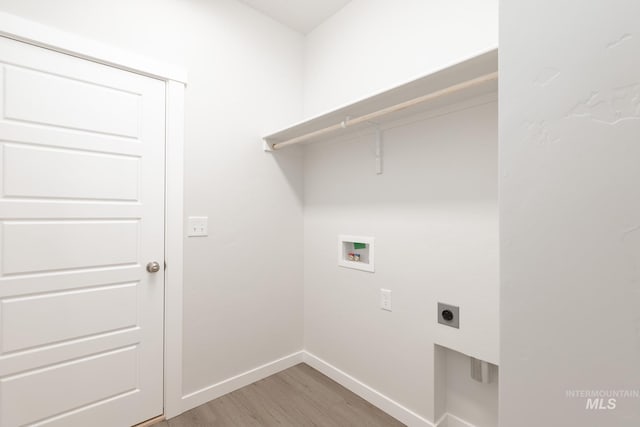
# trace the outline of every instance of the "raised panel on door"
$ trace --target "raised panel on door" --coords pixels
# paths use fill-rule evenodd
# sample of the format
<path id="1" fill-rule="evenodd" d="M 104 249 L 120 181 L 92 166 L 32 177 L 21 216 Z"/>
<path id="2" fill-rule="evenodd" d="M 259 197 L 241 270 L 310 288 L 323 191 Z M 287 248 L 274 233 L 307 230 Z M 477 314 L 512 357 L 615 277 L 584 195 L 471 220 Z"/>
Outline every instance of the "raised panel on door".
<path id="1" fill-rule="evenodd" d="M 1 425 L 20 426 L 45 421 L 91 404 L 120 396 L 135 395 L 139 393 L 138 382 L 138 350 L 136 346 L 124 348 L 26 372 L 0 379 L 0 404 L 4 410 L 0 414 Z M 70 384 L 66 388 L 63 384 Z"/>
<path id="2" fill-rule="evenodd" d="M 75 269 L 82 269 L 133 264 L 139 261 L 138 247 L 139 243 L 139 220 L 122 220 L 111 219 L 107 220 L 4 221 L 0 223 L 3 246 L 3 254 L 1 274 L 5 276 L 11 275 Z"/>
<path id="3" fill-rule="evenodd" d="M 4 69 L 4 119 L 44 125 L 137 138 L 139 133 L 140 95 L 94 82 L 86 82 L 73 77 L 61 76 L 54 71 L 35 70 L 7 65 Z"/>
<path id="4" fill-rule="evenodd" d="M 139 180 L 140 159 L 134 156 L 107 154 L 57 148 L 1 143 L 4 174 L 2 180 L 2 195 L 6 198 L 35 198 L 80 199 L 102 201 L 137 201 L 139 192 Z M 118 174 L 112 175 L 112 170 L 117 170 Z"/>
<path id="5" fill-rule="evenodd" d="M 137 327 L 137 311 L 138 287 L 137 283 L 131 283 L 55 292 L 4 299 L 0 300 L 0 311 L 2 315 L 0 327 L 0 354 L 8 353 L 46 345 L 94 336 L 123 329 Z"/>
<path id="6" fill-rule="evenodd" d="M 164 274 L 150 274 L 144 269 L 148 261 L 164 261 L 164 125 L 165 82 L 0 37 L 0 427 L 31 425 L 76 427 L 85 425 L 112 427 L 132 425 L 163 413 L 163 336 Z"/>

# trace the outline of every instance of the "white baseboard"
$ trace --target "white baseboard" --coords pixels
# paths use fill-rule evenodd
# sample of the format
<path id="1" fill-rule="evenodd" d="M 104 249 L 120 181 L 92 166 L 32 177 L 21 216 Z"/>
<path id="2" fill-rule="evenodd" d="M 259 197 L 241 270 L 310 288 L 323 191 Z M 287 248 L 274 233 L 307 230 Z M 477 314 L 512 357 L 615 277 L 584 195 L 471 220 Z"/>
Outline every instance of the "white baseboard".
<path id="1" fill-rule="evenodd" d="M 325 361 L 306 351 L 300 351 L 263 365 L 218 383 L 188 394 L 182 397 L 182 412 L 184 412 L 229 393 L 303 362 L 319 371 L 378 408 L 410 427 L 475 427 L 474 425 L 454 415 L 447 413 L 435 424 L 431 422 L 367 385 Z"/>
<path id="2" fill-rule="evenodd" d="M 447 413 L 437 422 L 435 427 L 476 427 L 476 426 L 454 415 Z"/>
<path id="3" fill-rule="evenodd" d="M 229 393 L 284 370 L 303 362 L 303 351 L 300 351 L 263 365 L 228 379 L 188 394 L 182 397 L 182 412 L 184 412 Z"/>
<path id="4" fill-rule="evenodd" d="M 436 427 L 431 422 L 374 389 L 359 381 L 353 377 L 310 353 L 305 351 L 303 354 L 303 361 L 310 366 L 314 368 L 388 414 L 410 427 Z"/>

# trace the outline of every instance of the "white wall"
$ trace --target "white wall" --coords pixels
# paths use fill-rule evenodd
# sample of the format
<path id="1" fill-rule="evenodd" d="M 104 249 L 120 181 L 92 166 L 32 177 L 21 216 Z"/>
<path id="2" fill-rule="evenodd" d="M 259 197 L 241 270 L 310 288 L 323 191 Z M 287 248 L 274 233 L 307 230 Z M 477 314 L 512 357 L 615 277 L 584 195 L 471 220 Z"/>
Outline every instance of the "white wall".
<path id="1" fill-rule="evenodd" d="M 375 176 L 372 137 L 363 135 L 358 139 L 344 143 L 311 145 L 305 149 L 305 349 L 429 420 L 435 421 L 434 342 L 497 363 L 498 357 L 497 118 L 496 103 L 393 129 L 385 133 L 385 175 Z M 498 0 L 425 1 L 421 0 L 355 0 L 307 35 L 305 55 L 304 115 L 309 117 L 398 85 L 497 47 L 498 41 Z M 370 274 L 336 267 L 337 234 L 371 235 L 376 237 L 376 274 Z M 437 300 L 462 306 L 462 329 L 457 331 L 435 324 Z M 380 287 L 393 290 L 394 310 L 391 314 L 378 308 Z"/>
<path id="2" fill-rule="evenodd" d="M 307 117 L 312 116 L 404 83 L 483 52 L 496 48 L 498 44 L 498 0 L 353 0 L 336 14 L 315 29 L 307 36 L 305 65 L 304 112 Z"/>
<path id="3" fill-rule="evenodd" d="M 434 344 L 437 343 L 497 363 L 498 351 L 497 121 L 497 102 L 486 100 L 475 106 L 384 131 L 384 175 L 376 176 L 372 135 L 366 135 L 338 142 L 309 145 L 304 153 L 305 183 L 305 349 L 427 419 L 434 421 Z M 375 236 L 375 274 L 337 267 L 338 234 Z M 436 324 L 437 300 L 461 306 L 461 329 L 457 330 Z M 391 289 L 393 294 L 393 313 L 379 309 L 379 288 Z"/>
<path id="4" fill-rule="evenodd" d="M 296 351 L 302 349 L 302 241 L 301 156 L 295 150 L 281 153 L 277 158 L 263 153 L 259 137 L 265 129 L 285 125 L 301 118 L 303 37 L 234 0 L 113 0 L 107 1 L 61 0 L 50 2 L 39 0 L 2 0 L 0 10 L 18 15 L 129 50 L 186 67 L 190 73 L 186 95 L 186 139 L 185 214 L 209 216 L 210 237 L 185 240 L 184 314 L 184 392 L 192 392 Z"/>
<path id="5" fill-rule="evenodd" d="M 604 426 L 627 427 L 640 425 L 640 401 L 636 398 L 618 399 L 616 410 L 586 410 L 586 398 L 567 398 L 567 390 L 638 390 L 640 382 L 640 61 L 639 2 L 619 0 L 594 0 L 585 2 L 529 1 L 501 2 L 500 54 L 501 280 L 501 362 L 500 409 L 502 426 L 537 427 L 542 425 L 596 427 Z"/>

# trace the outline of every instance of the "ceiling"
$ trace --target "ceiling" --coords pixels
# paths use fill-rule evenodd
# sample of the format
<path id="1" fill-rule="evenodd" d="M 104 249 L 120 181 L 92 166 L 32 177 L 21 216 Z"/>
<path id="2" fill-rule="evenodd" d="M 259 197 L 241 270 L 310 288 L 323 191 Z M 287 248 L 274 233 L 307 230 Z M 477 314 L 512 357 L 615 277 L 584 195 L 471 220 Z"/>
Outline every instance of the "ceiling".
<path id="1" fill-rule="evenodd" d="M 304 34 L 308 33 L 351 1 L 352 0 L 239 0 L 244 3 L 265 14 L 285 25 Z"/>

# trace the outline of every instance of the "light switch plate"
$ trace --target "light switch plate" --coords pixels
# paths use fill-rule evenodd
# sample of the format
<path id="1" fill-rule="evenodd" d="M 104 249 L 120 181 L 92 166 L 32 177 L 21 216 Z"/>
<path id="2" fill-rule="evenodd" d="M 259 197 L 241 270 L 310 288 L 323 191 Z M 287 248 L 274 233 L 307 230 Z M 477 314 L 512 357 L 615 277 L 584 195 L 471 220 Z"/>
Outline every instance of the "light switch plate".
<path id="1" fill-rule="evenodd" d="M 204 237 L 208 235 L 208 217 L 188 217 L 187 234 L 188 237 Z"/>

